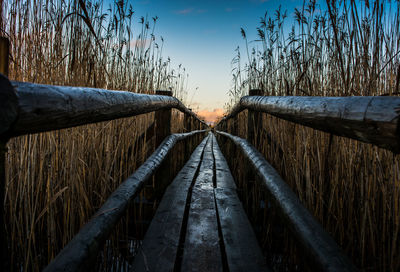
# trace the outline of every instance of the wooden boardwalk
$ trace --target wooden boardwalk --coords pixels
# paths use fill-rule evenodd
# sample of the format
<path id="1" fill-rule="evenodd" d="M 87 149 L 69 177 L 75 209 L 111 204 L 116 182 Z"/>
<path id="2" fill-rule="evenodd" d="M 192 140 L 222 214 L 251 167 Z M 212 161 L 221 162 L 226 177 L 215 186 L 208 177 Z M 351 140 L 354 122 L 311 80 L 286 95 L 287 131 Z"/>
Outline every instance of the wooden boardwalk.
<path id="1" fill-rule="evenodd" d="M 139 168 L 111 194 L 100 208 L 49 264 L 43 271 L 86 271 L 93 268 L 103 247 L 116 225 L 126 213 L 130 204 L 137 197 L 150 179 L 168 171 L 169 154 L 180 140 L 191 149 L 193 144 L 203 140 L 167 189 L 146 234 L 141 247 L 132 264 L 131 271 L 268 271 L 263 254 L 236 192 L 236 186 L 226 161 L 219 148 L 216 138 L 211 132 L 204 138 L 210 128 L 169 92 L 158 90 L 154 96 L 121 91 L 115 92 L 102 89 L 46 85 L 13 81 L 0 74 L 0 105 L 0 198 L 4 200 L 6 179 L 6 146 L 8 141 L 14 137 L 155 112 L 153 121 L 136 142 L 154 142 L 154 151 Z M 224 143 L 227 139 L 243 156 L 246 164 L 257 176 L 257 182 L 265 191 L 274 209 L 280 216 L 301 251 L 301 255 L 315 271 L 357 271 L 353 264 L 336 242 L 307 209 L 279 174 L 253 145 L 260 141 L 260 132 L 265 130 L 262 125 L 262 113 L 336 135 L 354 139 L 389 150 L 396 154 L 400 153 L 399 97 L 263 97 L 261 91 L 253 90 L 236 105 L 230 114 L 223 118 L 213 130 Z M 0 212 L 0 240 L 3 271 L 8 271 L 11 242 L 6 235 L 4 212 Z M 184 133 L 171 134 L 171 108 L 182 111 Z M 238 137 L 238 113 L 247 109 L 247 139 Z"/>
<path id="2" fill-rule="evenodd" d="M 193 153 L 188 161 L 167 189 L 146 234 L 140 252 L 136 255 L 131 271 L 268 271 L 265 261 L 252 228 L 236 192 L 236 186 L 226 161 L 220 150 L 214 135 L 210 132 Z"/>

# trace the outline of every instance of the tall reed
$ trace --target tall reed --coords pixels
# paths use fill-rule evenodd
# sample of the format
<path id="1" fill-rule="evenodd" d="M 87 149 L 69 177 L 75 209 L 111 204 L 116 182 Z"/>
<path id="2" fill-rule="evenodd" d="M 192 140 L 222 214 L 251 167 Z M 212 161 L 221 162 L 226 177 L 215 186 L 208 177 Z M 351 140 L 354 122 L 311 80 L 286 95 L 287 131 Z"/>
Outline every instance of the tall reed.
<path id="1" fill-rule="evenodd" d="M 258 36 L 253 48 L 245 48 L 245 61 L 238 50 L 233 62 L 234 68 L 232 88 L 230 92 L 231 105 L 252 88 L 262 89 L 266 95 L 334 96 L 369 95 L 398 95 L 400 76 L 400 6 L 398 1 L 327 1 L 325 10 L 314 1 L 304 1 L 302 8 L 293 10 L 294 24 L 287 29 L 287 12 L 279 8 L 270 18 L 266 12 L 257 29 Z M 255 144 L 258 148 L 291 186 L 303 203 L 318 219 L 362 271 L 398 271 L 400 267 L 400 243 L 399 239 L 400 223 L 400 158 L 388 151 L 352 140 L 330 135 L 297 125 L 263 114 L 263 124 L 257 130 L 262 136 L 262 141 Z M 269 203 L 259 187 L 249 185 L 246 180 L 245 171 L 237 161 L 231 161 L 232 168 L 240 175 L 239 182 L 245 190 L 242 196 L 253 221 L 257 227 L 267 254 L 277 270 L 291 269 L 300 271 L 308 268 L 308 264 Z M 246 112 L 239 115 L 239 135 L 246 137 Z M 248 47 L 247 34 L 242 28 L 241 33 Z M 231 153 L 234 147 L 227 146 Z"/>
<path id="2" fill-rule="evenodd" d="M 153 120 L 154 113 L 140 116 L 57 131 L 24 136 L 11 139 L 8 145 L 7 162 L 7 176 L 5 209 L 12 270 L 39 271 L 49 262 L 101 205 L 114 189 L 142 163 L 154 147 L 150 142 L 137 142 Z M 164 39 L 155 35 L 158 18 L 137 17 L 132 6 L 123 0 L 112 3 L 105 1 L 64 0 L 10 1 L 1 1 L 0 35 L 8 37 L 11 44 L 9 79 L 57 85 L 87 86 L 152 94 L 157 89 L 172 89 L 176 97 L 184 100 L 187 75 L 185 69 L 180 65 L 175 70 L 169 57 L 163 58 Z M 113 243 L 117 252 L 109 256 L 112 247 L 108 246 L 101 256 L 103 261 L 109 259 L 114 260 L 128 246 L 119 246 L 120 242 L 134 239 L 136 234 L 132 227 L 132 221 L 139 220 L 144 208 L 138 204 L 119 225 L 109 243 Z M 116 269 L 125 263 L 120 261 L 112 264 L 105 263 L 100 269 Z M 173 130 L 181 130 L 179 119 L 174 117 Z M 138 24 L 139 30 L 135 33 L 134 26 Z"/>

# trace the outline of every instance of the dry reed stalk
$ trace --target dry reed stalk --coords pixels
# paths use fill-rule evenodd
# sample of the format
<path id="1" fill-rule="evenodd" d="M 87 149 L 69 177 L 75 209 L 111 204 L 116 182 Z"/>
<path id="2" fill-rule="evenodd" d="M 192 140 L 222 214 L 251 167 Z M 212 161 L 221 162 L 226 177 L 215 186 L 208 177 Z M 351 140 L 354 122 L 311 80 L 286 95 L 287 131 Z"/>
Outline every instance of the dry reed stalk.
<path id="1" fill-rule="evenodd" d="M 400 53 L 400 6 L 398 2 L 371 1 L 362 2 L 350 1 L 327 1 L 328 9 L 324 10 L 314 1 L 304 1 L 303 7 L 294 11 L 294 24 L 288 34 L 285 27 L 286 12 L 278 9 L 271 18 L 267 14 L 261 19 L 258 31 L 258 48 L 250 49 L 248 61 L 243 68 L 239 49 L 234 60 L 233 86 L 230 93 L 232 105 L 251 88 L 261 88 L 266 95 L 308 95 L 331 96 L 360 95 L 398 95 Z M 387 151 L 365 144 L 320 132 L 268 116 L 264 114 L 262 128 L 258 128 L 259 133 L 265 129 L 263 142 L 256 144 L 262 152 L 297 194 L 305 206 L 309 208 L 362 271 L 396 271 L 400 269 L 399 214 L 400 187 L 399 166 L 399 157 Z M 267 207 L 268 201 L 263 194 L 257 193 L 258 187 L 246 188 L 246 181 L 241 164 L 231 164 L 239 176 L 238 183 L 242 185 L 244 202 L 252 205 L 247 208 L 256 226 L 264 231 L 260 232 L 268 256 L 275 264 L 277 270 L 291 269 L 300 271 L 307 268 L 307 262 L 301 261 L 300 253 L 286 231 L 280 232 L 280 227 L 284 227 L 272 209 Z M 239 116 L 239 136 L 246 137 L 246 112 Z M 228 144 L 226 150 L 232 151 Z"/>
<path id="2" fill-rule="evenodd" d="M 153 147 L 150 143 L 136 141 L 154 120 L 154 113 L 140 116 L 63 130 L 14 138 L 8 143 L 6 199 L 7 234 L 11 242 L 12 269 L 40 271 L 73 236 L 114 189 L 144 161 Z M 187 74 L 181 65 L 175 70 L 169 58 L 164 59 L 162 52 L 164 40 L 155 37 L 155 27 L 158 18 L 140 18 L 140 33 L 133 33 L 133 22 L 138 20 L 133 14 L 133 8 L 125 1 L 106 2 L 98 1 L 61 0 L 15 1 L 1 1 L 1 35 L 10 38 L 11 48 L 9 78 L 16 80 L 58 85 L 89 86 L 153 94 L 156 89 L 173 89 L 176 97 L 185 98 Z M 102 263 L 98 269 L 106 269 L 110 266 L 125 265 L 124 261 L 116 259 L 137 234 L 132 229 L 133 223 L 143 218 L 143 214 L 133 214 L 133 210 L 145 211 L 139 203 L 120 223 L 100 258 Z M 180 130 L 180 117 L 172 120 L 175 130 Z"/>

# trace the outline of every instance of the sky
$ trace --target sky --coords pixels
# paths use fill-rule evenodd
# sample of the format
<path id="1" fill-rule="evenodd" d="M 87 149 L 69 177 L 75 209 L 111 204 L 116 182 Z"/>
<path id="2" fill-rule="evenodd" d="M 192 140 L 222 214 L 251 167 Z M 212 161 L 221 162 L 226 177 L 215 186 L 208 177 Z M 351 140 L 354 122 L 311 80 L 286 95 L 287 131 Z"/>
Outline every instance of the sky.
<path id="1" fill-rule="evenodd" d="M 188 92 L 187 105 L 204 117 L 210 122 L 222 114 L 224 105 L 229 100 L 228 93 L 232 81 L 231 73 L 232 67 L 231 62 L 235 55 L 235 50 L 238 46 L 244 49 L 245 44 L 240 32 L 240 27 L 245 30 L 250 41 L 257 38 L 256 28 L 259 26 L 260 18 L 264 16 L 265 12 L 272 16 L 277 8 L 282 4 L 282 11 L 287 10 L 288 19 L 291 19 L 295 7 L 301 7 L 302 0 L 277 1 L 269 0 L 205 0 L 201 1 L 187 0 L 130 0 L 129 2 L 133 7 L 137 20 L 142 16 L 150 18 L 158 16 L 155 34 L 164 38 L 163 57 L 170 57 L 174 68 L 180 64 L 184 67 L 189 75 L 188 82 Z"/>

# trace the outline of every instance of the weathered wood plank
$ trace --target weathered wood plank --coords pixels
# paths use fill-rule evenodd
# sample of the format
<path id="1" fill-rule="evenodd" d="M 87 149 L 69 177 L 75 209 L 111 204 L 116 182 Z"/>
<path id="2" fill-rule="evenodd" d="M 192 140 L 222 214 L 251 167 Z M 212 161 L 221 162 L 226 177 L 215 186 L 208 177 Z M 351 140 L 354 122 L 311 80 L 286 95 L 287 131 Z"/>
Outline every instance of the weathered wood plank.
<path id="1" fill-rule="evenodd" d="M 383 148 L 388 149 L 396 153 L 400 153 L 400 121 L 399 117 L 400 107 L 400 97 L 376 96 L 348 97 L 310 97 L 288 96 L 282 97 L 260 96 L 244 96 L 240 101 L 226 118 L 221 121 L 222 123 L 235 116 L 241 111 L 245 109 L 256 111 L 264 112 L 283 119 L 340 136 L 342 136 L 373 144 Z"/>
<path id="2" fill-rule="evenodd" d="M 169 136 L 146 161 L 143 165 L 138 168 L 135 173 L 122 183 L 112 194 L 103 205 L 91 219 L 67 245 L 52 261 L 43 271 L 84 271 L 91 268 L 92 263 L 96 260 L 97 254 L 110 234 L 115 225 L 125 212 L 129 202 L 137 195 L 145 182 L 151 177 L 174 146 L 178 141 L 193 136 L 198 133 L 202 133 L 204 131 L 193 131 L 195 132 L 180 134 L 174 134 Z"/>
<path id="3" fill-rule="evenodd" d="M 216 181 L 215 195 L 220 225 L 229 269 L 229 271 L 267 271 L 269 270 L 266 264 L 266 260 L 258 244 L 257 239 L 245 212 L 236 192 L 236 188 L 235 183 L 224 157 L 220 150 L 217 141 L 213 135 L 213 148 L 216 164 L 219 160 L 219 165 L 224 167 L 216 167 L 217 180 Z"/>
<path id="4" fill-rule="evenodd" d="M 218 131 L 218 133 L 232 140 L 234 144 L 240 148 L 244 156 L 249 160 L 251 165 L 256 172 L 275 205 L 279 210 L 288 227 L 303 248 L 306 255 L 317 264 L 318 271 L 355 271 L 356 269 L 342 250 L 311 214 L 303 205 L 287 184 L 285 183 L 273 167 L 264 159 L 263 155 L 259 152 L 245 140 L 227 133 Z"/>
<path id="5" fill-rule="evenodd" d="M 111 91 L 102 89 L 78 87 L 58 86 L 20 82 L 12 81 L 11 83 L 18 95 L 18 104 L 19 116 L 9 134 L 10 137 L 77 126 L 80 125 L 110 120 L 142 114 L 162 109 L 175 108 L 198 119 L 194 113 L 190 111 L 176 98 L 167 96 L 138 94 L 130 92 L 120 91 Z M 4 88 L 1 84 L 0 88 Z"/>
<path id="6" fill-rule="evenodd" d="M 198 177 L 197 177 L 195 186 L 193 187 L 186 236 L 182 261 L 181 271 L 222 271 L 223 267 L 221 251 L 219 244 L 218 226 L 215 203 L 213 183 L 213 172 L 214 165 L 212 151 L 212 141 L 208 141 L 204 153 Z"/>
<path id="7" fill-rule="evenodd" d="M 132 265 L 132 271 L 138 272 L 141 271 L 173 271 L 177 257 L 178 248 L 184 216 L 184 213 L 189 189 L 195 177 L 195 174 L 200 164 L 201 157 L 208 138 L 207 136 L 195 150 L 188 161 L 176 177 L 172 183 L 167 189 L 154 217 L 144 238 L 142 246 Z"/>
<path id="8" fill-rule="evenodd" d="M 221 151 L 217 141 L 214 135 L 213 136 L 213 151 L 215 162 L 215 166 L 216 172 L 215 170 L 216 178 L 216 187 L 219 188 L 227 188 L 236 189 L 236 185 L 233 178 L 230 170 L 226 160 L 224 156 Z"/>
<path id="9" fill-rule="evenodd" d="M 222 233 L 229 269 L 229 271 L 269 271 L 269 270 L 266 264 L 266 259 L 262 253 L 253 230 L 236 192 L 230 188 L 215 188 L 215 194 L 218 212 Z"/>

